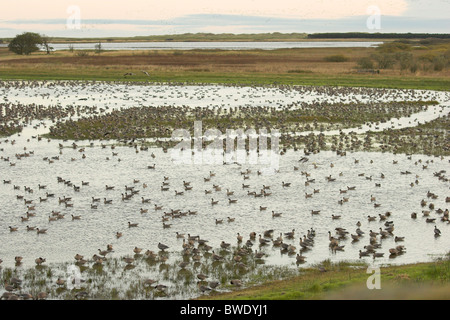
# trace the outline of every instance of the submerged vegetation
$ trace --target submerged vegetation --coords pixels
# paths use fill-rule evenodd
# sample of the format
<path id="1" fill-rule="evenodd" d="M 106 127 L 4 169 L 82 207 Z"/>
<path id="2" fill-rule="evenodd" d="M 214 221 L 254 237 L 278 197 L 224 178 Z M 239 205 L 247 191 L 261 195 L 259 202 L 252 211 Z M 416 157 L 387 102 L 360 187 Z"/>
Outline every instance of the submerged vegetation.
<path id="1" fill-rule="evenodd" d="M 45 299 L 72 300 L 77 299 L 114 300 L 125 299 L 129 300 L 144 299 L 217 299 L 226 300 L 251 299 L 255 300 L 334 299 L 449 299 L 450 263 L 448 255 L 437 259 L 433 262 L 381 267 L 381 290 L 369 290 L 366 285 L 369 276 L 367 272 L 369 265 L 363 262 L 353 261 L 332 262 L 328 259 L 310 267 L 266 266 L 263 259 L 255 258 L 255 253 L 242 254 L 243 260 L 237 264 L 232 254 L 243 250 L 236 247 L 231 250 L 218 250 L 223 260 L 219 261 L 212 258 L 215 253 L 205 253 L 203 262 L 190 262 L 187 267 L 180 267 L 182 262 L 189 262 L 190 258 L 186 253 L 158 253 L 153 257 L 139 254 L 133 255 L 133 263 L 126 263 L 122 257 L 103 258 L 101 263 L 92 259 L 80 266 L 80 262 L 43 265 L 32 268 L 15 267 L 1 269 L 0 280 L 4 283 L 16 283 L 13 290 L 3 293 L 2 299 L 8 299 L 12 296 L 21 299 L 38 299 L 43 295 Z M 239 280 L 238 286 L 229 282 Z M 69 273 L 75 268 L 80 273 Z M 171 256 L 170 260 L 162 259 Z"/>

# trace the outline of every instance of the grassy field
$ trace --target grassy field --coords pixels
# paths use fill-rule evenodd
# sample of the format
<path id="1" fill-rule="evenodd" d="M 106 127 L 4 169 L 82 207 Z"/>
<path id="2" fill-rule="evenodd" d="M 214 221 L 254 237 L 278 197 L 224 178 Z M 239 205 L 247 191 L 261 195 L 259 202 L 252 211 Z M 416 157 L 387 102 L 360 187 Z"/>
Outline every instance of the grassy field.
<path id="1" fill-rule="evenodd" d="M 5 80 L 19 79 L 32 80 L 77 80 L 122 81 L 177 82 L 243 84 L 279 84 L 302 85 L 358 86 L 367 87 L 447 90 L 450 86 L 450 72 L 448 67 L 435 71 L 430 63 L 433 57 L 449 50 L 450 45 L 446 43 L 432 46 L 414 47 L 411 52 L 412 56 L 420 60 L 420 64 L 414 73 L 407 70 L 402 70 L 396 65 L 382 70 L 378 73 L 362 72 L 358 66 L 358 60 L 376 53 L 376 48 L 312 48 L 269 50 L 247 50 L 243 51 L 223 50 L 159 50 L 137 51 L 104 51 L 99 54 L 93 51 L 58 51 L 48 55 L 42 52 L 36 53 L 29 56 L 19 56 L 10 52 L 5 48 L 0 48 L 0 79 Z M 344 57 L 342 62 L 333 62 L 330 56 Z M 123 76 L 127 73 L 132 73 L 132 76 Z M 148 77 L 143 71 L 148 72 Z"/>
<path id="2" fill-rule="evenodd" d="M 379 299 L 386 300 L 437 299 L 450 299 L 450 262 L 448 259 L 429 263 L 424 263 L 405 265 L 380 267 L 380 289 L 369 290 L 367 286 L 368 279 L 374 272 L 367 273 L 367 266 L 354 264 L 346 262 L 334 263 L 326 261 L 316 268 L 301 269 L 301 275 L 287 279 L 271 281 L 256 286 L 213 295 L 203 296 L 198 299 L 239 300 L 296 300 L 319 299 L 331 300 L 335 299 L 344 300 L 362 300 L 366 299 L 373 300 Z"/>

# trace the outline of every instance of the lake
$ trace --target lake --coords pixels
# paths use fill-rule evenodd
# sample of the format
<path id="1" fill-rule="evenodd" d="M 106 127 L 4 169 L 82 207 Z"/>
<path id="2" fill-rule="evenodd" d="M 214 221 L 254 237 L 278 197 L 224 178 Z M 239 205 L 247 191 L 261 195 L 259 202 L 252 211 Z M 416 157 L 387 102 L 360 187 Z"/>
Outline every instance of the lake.
<path id="1" fill-rule="evenodd" d="M 267 50 L 283 49 L 304 48 L 333 48 L 344 47 L 348 48 L 365 47 L 373 47 L 382 44 L 382 42 L 362 41 L 305 41 L 303 42 L 121 42 L 114 42 L 110 43 L 106 42 L 101 43 L 103 50 L 192 50 L 196 49 L 203 50 L 252 50 L 256 49 Z M 72 43 L 74 50 L 94 50 L 96 43 Z M 69 43 L 54 43 L 49 45 L 56 50 L 69 50 Z"/>

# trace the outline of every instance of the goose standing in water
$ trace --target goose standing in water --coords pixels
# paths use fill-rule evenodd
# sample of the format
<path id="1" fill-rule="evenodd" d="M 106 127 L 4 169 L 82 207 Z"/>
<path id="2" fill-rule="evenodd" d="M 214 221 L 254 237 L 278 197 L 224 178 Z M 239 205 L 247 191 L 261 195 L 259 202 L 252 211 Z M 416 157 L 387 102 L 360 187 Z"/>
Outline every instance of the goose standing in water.
<path id="1" fill-rule="evenodd" d="M 441 231 L 438 229 L 436 225 L 434 227 L 434 236 L 437 237 L 441 235 Z"/>

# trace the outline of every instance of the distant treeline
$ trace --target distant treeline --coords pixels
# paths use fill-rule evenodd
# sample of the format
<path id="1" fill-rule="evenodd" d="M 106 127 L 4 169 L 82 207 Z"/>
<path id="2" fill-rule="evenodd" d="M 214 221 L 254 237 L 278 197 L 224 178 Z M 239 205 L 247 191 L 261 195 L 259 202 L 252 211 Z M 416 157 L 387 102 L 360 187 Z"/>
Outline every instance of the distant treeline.
<path id="1" fill-rule="evenodd" d="M 378 39 L 420 39 L 429 38 L 450 39 L 450 34 L 423 33 L 374 33 L 352 32 L 346 33 L 320 33 L 308 34 L 308 39 L 340 39 L 344 38 L 347 39 L 351 38 Z"/>

